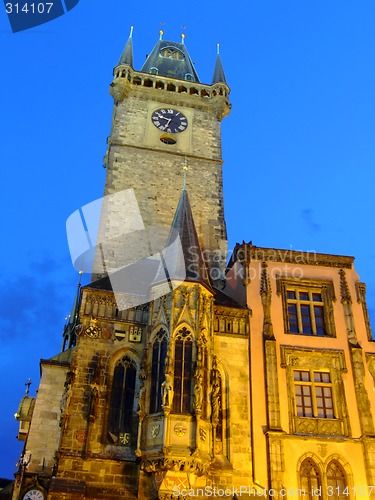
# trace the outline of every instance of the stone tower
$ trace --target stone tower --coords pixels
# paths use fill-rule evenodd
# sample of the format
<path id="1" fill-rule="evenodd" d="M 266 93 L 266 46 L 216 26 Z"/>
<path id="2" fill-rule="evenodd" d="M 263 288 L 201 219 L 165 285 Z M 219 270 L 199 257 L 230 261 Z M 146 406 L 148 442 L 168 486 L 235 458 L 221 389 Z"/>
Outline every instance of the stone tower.
<path id="1" fill-rule="evenodd" d="M 222 184 L 221 121 L 230 111 L 229 90 L 218 54 L 211 86 L 201 83 L 184 43 L 184 36 L 181 43 L 162 40 L 162 31 L 159 39 L 140 71 L 133 70 L 132 33 L 129 38 L 118 64 L 114 69 L 114 78 L 109 90 L 114 100 L 112 125 L 105 162 L 107 173 L 104 195 L 110 195 L 126 189 L 132 189 L 139 207 L 145 231 L 151 233 L 170 227 L 177 204 L 182 184 L 182 167 L 187 164 L 189 171 L 187 182 L 192 209 L 200 243 L 205 254 L 211 278 L 217 283 L 223 276 L 227 254 L 227 237 L 224 216 Z M 102 213 L 100 240 L 108 243 L 104 252 L 104 268 L 99 264 L 103 255 L 97 256 L 94 274 L 102 275 L 122 267 L 129 257 L 124 255 L 124 241 L 116 237 L 119 228 L 127 224 L 127 210 L 116 202 L 110 203 Z"/>
<path id="2" fill-rule="evenodd" d="M 223 213 L 221 173 L 220 120 L 229 112 L 228 89 L 218 53 L 212 86 L 201 84 L 184 44 L 159 40 L 140 72 L 134 71 L 131 36 L 116 68 L 111 90 L 115 102 L 113 123 L 106 156 L 107 174 L 105 193 L 109 199 L 102 212 L 99 236 L 103 244 L 95 257 L 106 266 L 96 270 L 99 278 L 78 290 L 71 315 L 63 332 L 63 351 L 51 359 L 41 361 L 41 381 L 36 398 L 25 394 L 15 417 L 20 421 L 19 439 L 26 441 L 14 484 L 13 500 L 59 500 L 112 499 L 171 500 L 177 497 L 264 498 L 318 500 L 374 498 L 375 470 L 375 348 L 366 301 L 366 288 L 357 275 L 352 257 L 259 247 L 249 243 L 237 244 L 227 269 L 224 288 L 221 274 L 226 254 L 226 237 Z M 142 219 L 141 242 L 165 226 L 169 232 L 163 243 L 164 258 L 145 260 L 145 265 L 128 270 L 126 239 L 141 254 L 130 232 L 122 241 L 118 230 L 128 225 L 132 205 L 120 204 L 116 193 L 130 192 Z M 133 277 L 132 286 L 144 285 L 147 265 L 154 268 L 147 301 L 132 306 L 128 295 L 113 288 L 114 278 Z M 189 168 L 183 184 L 182 166 Z M 185 274 L 180 276 L 180 262 L 184 262 Z M 181 245 L 176 252 L 176 234 Z"/>

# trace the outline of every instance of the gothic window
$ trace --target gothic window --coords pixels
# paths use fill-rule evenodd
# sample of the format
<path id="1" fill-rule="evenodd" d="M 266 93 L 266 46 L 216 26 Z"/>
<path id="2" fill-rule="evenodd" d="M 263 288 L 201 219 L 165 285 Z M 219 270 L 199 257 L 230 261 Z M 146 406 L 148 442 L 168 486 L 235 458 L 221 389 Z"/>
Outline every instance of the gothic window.
<path id="1" fill-rule="evenodd" d="M 173 387 L 174 391 L 173 404 L 173 413 L 190 413 L 191 409 L 192 369 L 192 348 L 193 346 L 191 333 L 184 327 L 176 334 L 175 345 L 174 374 L 174 382 Z"/>
<path id="2" fill-rule="evenodd" d="M 317 466 L 314 461 L 310 458 L 306 458 L 302 463 L 300 469 L 300 487 L 302 500 L 317 500 L 321 498 L 321 478 L 319 470 Z"/>
<path id="3" fill-rule="evenodd" d="M 117 364 L 114 371 L 108 425 L 108 441 L 112 444 L 126 446 L 134 444 L 136 436 L 134 432 L 136 428 L 135 423 L 134 405 L 136 374 L 136 365 L 129 357 L 125 356 Z"/>
<path id="4" fill-rule="evenodd" d="M 332 282 L 319 280 L 295 279 L 283 277 L 278 277 L 278 292 L 282 291 L 283 297 L 284 318 L 285 332 L 291 334 L 322 336 L 335 336 L 335 330 L 332 301 L 335 300 L 333 286 Z"/>
<path id="5" fill-rule="evenodd" d="M 167 336 L 165 330 L 160 329 L 156 335 L 153 345 L 152 355 L 151 378 L 150 410 L 150 413 L 157 413 L 162 411 L 162 391 L 161 393 L 162 384 L 165 379 L 165 364 L 167 349 Z"/>
<path id="6" fill-rule="evenodd" d="M 194 76 L 192 74 L 188 73 L 186 73 L 185 76 L 185 80 L 190 81 L 194 81 Z"/>
<path id="7" fill-rule="evenodd" d="M 335 418 L 334 414 L 333 403 L 332 385 L 330 373 L 326 372 L 307 370 L 294 370 L 294 380 L 296 407 L 297 415 L 301 417 Z"/>
<path id="8" fill-rule="evenodd" d="M 149 72 L 151 73 L 149 74 L 158 74 L 158 68 L 156 67 L 151 67 Z"/>
<path id="9" fill-rule="evenodd" d="M 329 496 L 333 500 L 348 500 L 348 485 L 345 472 L 342 467 L 337 460 L 333 460 L 328 464 L 327 471 L 327 492 Z"/>

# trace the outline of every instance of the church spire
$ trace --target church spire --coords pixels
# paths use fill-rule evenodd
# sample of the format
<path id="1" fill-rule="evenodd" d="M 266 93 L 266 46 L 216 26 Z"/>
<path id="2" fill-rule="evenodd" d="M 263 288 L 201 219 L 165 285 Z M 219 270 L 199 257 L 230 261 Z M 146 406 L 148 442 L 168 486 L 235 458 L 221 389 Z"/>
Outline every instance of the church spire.
<path id="1" fill-rule="evenodd" d="M 164 253 L 164 260 L 167 264 L 167 269 L 159 269 L 153 284 L 155 284 L 167 275 L 170 280 L 180 280 L 200 283 L 211 289 L 212 287 L 201 247 L 199 242 L 187 191 L 184 185 L 174 217 Z M 177 248 L 175 244 L 177 235 L 180 239 L 181 247 Z"/>
<path id="2" fill-rule="evenodd" d="M 214 72 L 212 80 L 212 84 L 219 83 L 226 83 L 225 73 L 224 72 L 221 60 L 219 47 L 221 46 L 217 43 L 217 54 Z"/>
<path id="3" fill-rule="evenodd" d="M 133 69 L 133 46 L 132 42 L 133 26 L 131 26 L 129 38 L 128 39 L 123 52 L 120 58 L 118 65 L 124 64 L 127 65 L 131 66 Z"/>
<path id="4" fill-rule="evenodd" d="M 63 339 L 62 352 L 72 347 L 76 344 L 76 327 L 79 322 L 79 312 L 81 300 L 81 280 L 83 272 L 79 270 L 79 280 L 77 284 L 77 289 L 72 308 L 71 312 L 66 319 L 66 323 L 64 327 L 63 335 Z"/>

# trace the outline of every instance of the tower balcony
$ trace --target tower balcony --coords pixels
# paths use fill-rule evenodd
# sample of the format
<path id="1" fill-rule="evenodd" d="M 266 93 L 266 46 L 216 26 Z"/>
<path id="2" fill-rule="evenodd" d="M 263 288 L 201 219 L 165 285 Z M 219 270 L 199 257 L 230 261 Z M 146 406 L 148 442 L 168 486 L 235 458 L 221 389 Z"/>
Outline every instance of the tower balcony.
<path id="1" fill-rule="evenodd" d="M 124 65 L 118 65 L 114 71 L 114 79 L 110 86 L 110 93 L 116 101 L 122 101 L 130 95 L 130 93 L 144 92 L 148 92 L 148 98 L 152 98 L 152 94 L 155 93 L 155 99 L 160 99 L 160 92 L 163 92 L 163 100 L 168 103 L 172 104 L 199 107 L 203 109 L 215 109 L 217 116 L 223 118 L 229 114 L 231 107 L 229 100 L 230 88 L 224 83 L 216 83 L 212 85 L 208 85 L 186 80 L 180 80 L 167 77 L 156 74 L 145 73 L 134 71 L 130 66 Z"/>

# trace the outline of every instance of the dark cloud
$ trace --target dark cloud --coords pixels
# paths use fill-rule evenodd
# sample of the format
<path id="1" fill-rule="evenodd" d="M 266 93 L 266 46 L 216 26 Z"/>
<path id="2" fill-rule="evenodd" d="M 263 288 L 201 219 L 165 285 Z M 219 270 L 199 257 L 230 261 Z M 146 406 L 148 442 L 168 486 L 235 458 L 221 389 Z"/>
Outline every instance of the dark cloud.
<path id="1" fill-rule="evenodd" d="M 0 296 L 0 316 L 2 320 L 1 338 L 3 342 L 10 343 L 22 337 L 38 334 L 44 335 L 56 332 L 56 346 L 59 340 L 58 336 L 63 327 L 65 315 L 69 312 L 74 296 L 74 280 L 68 288 L 66 281 L 66 274 L 61 263 L 57 263 L 52 259 L 48 258 L 31 264 L 26 274 L 9 276 L 0 276 L 1 283 Z"/>
<path id="2" fill-rule="evenodd" d="M 302 217 L 303 219 L 306 223 L 310 230 L 317 232 L 321 231 L 321 226 L 317 223 L 314 220 L 314 210 L 309 208 L 307 209 L 302 210 Z"/>

